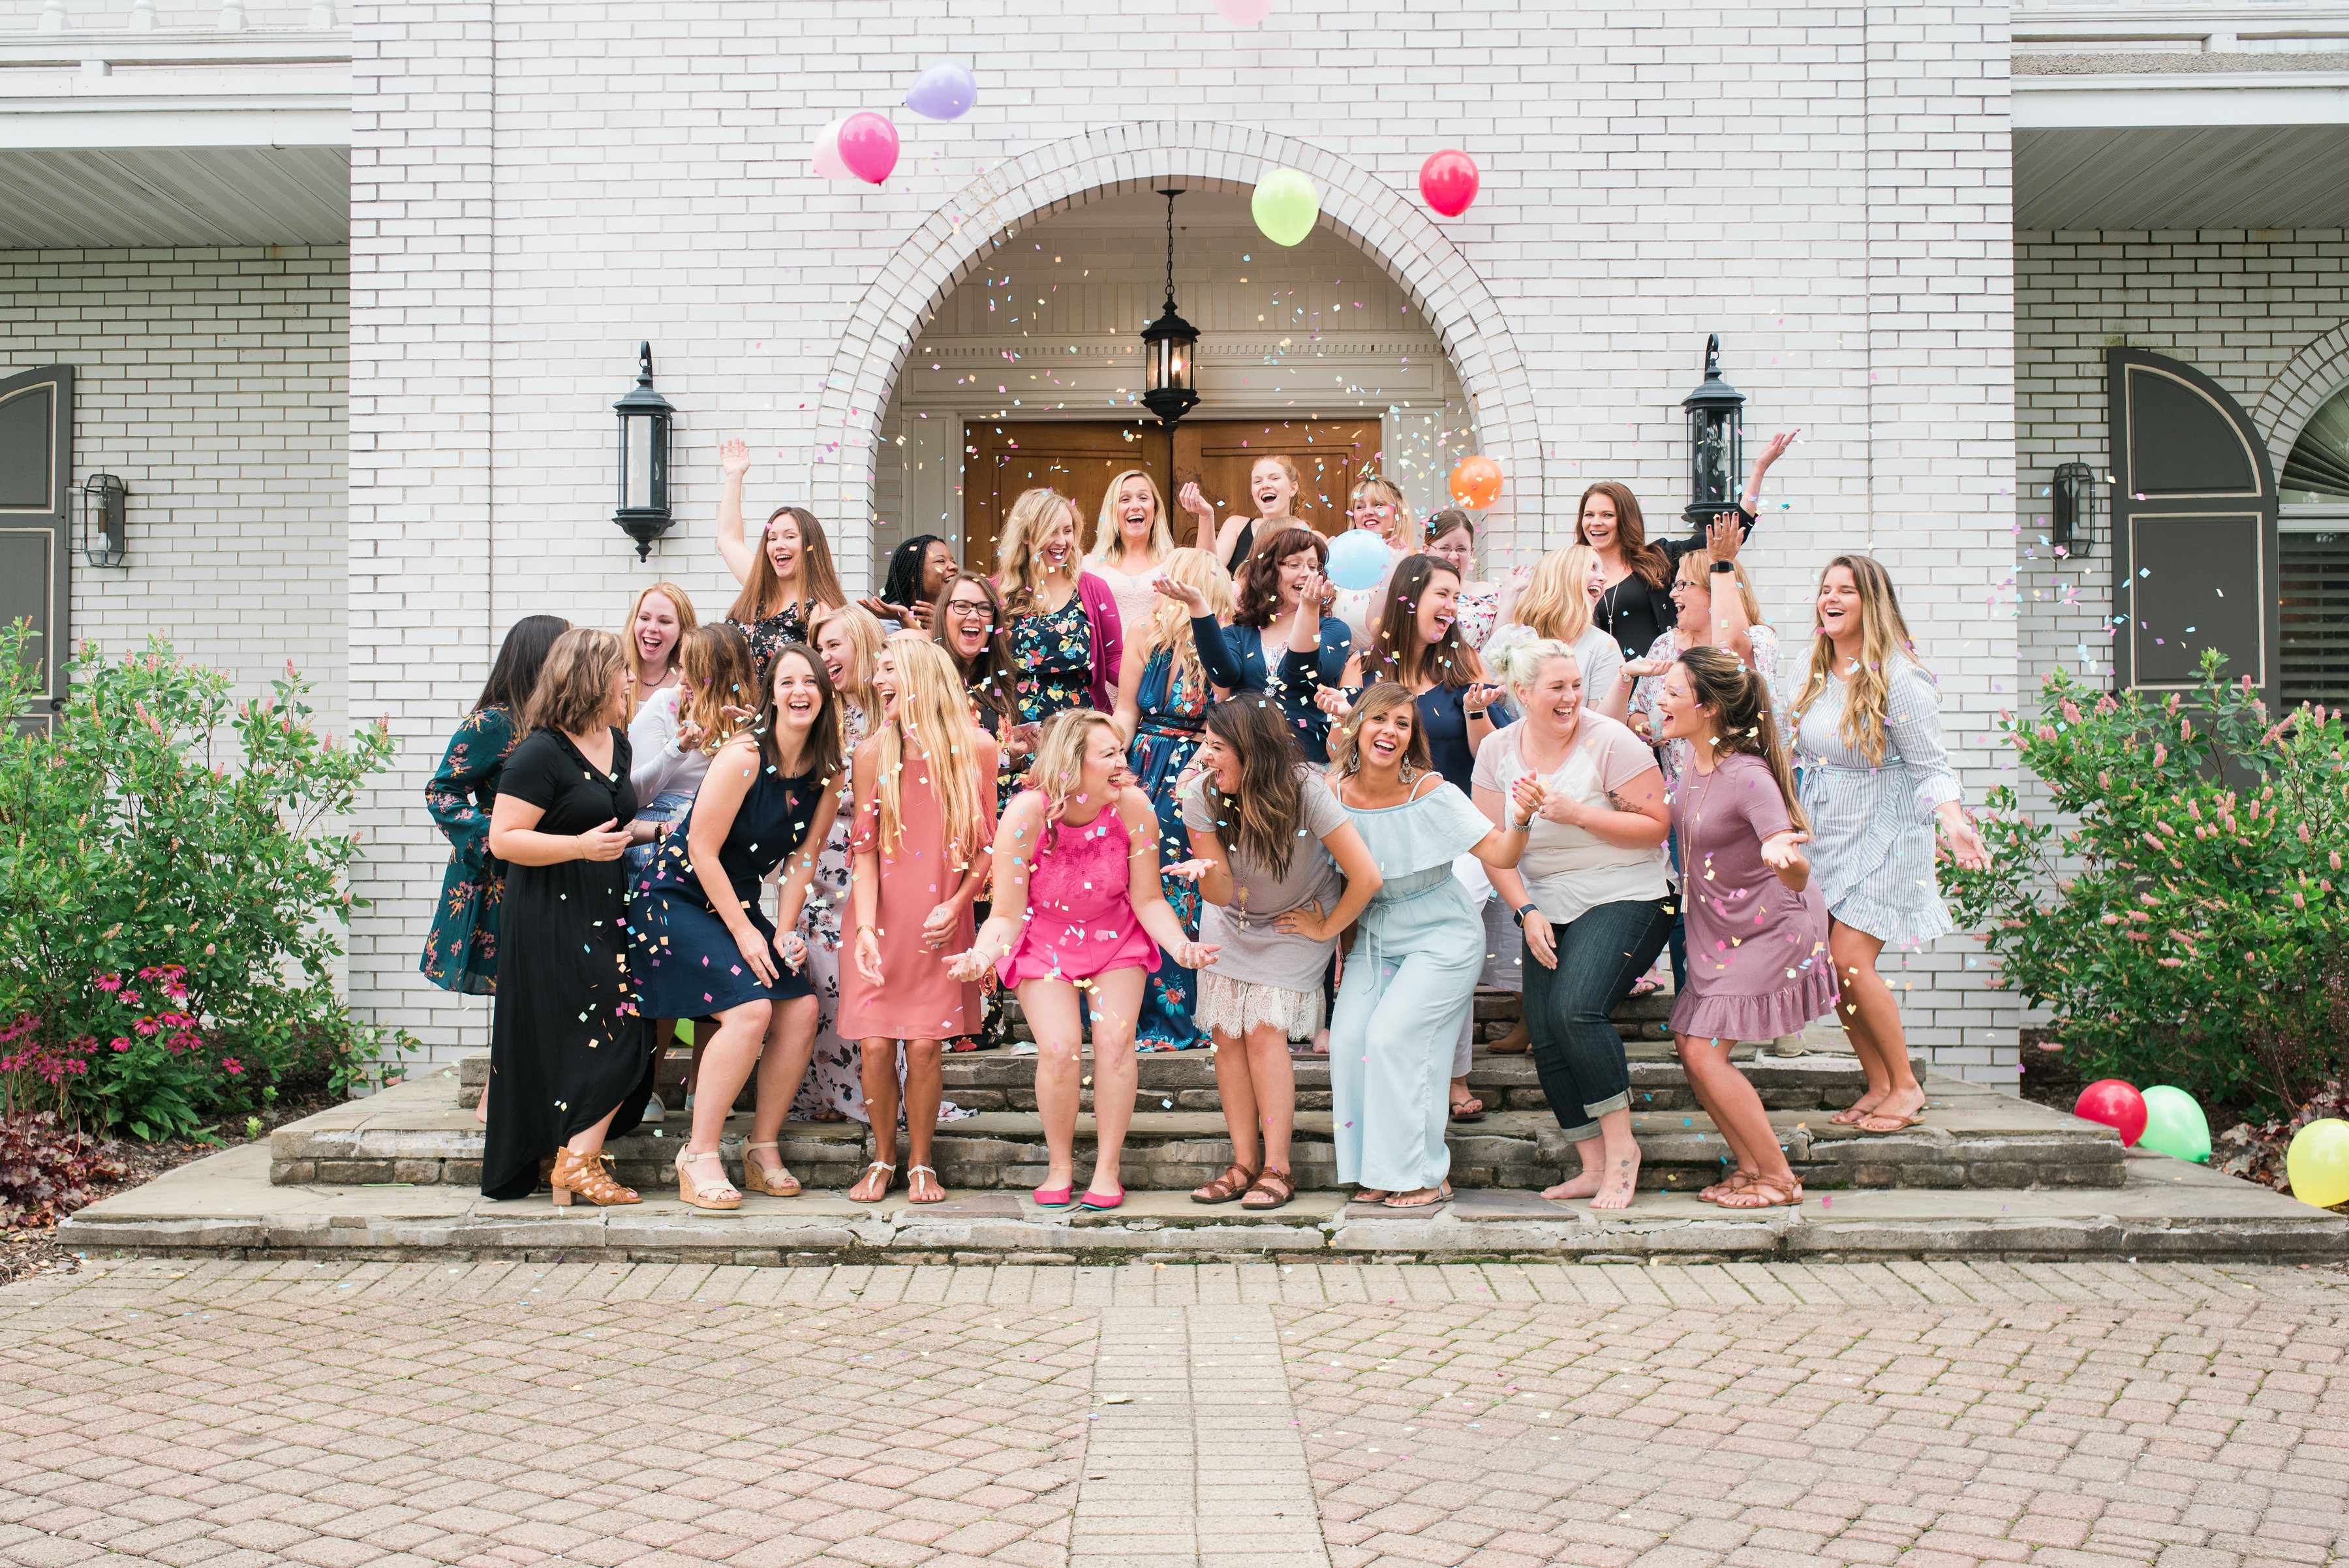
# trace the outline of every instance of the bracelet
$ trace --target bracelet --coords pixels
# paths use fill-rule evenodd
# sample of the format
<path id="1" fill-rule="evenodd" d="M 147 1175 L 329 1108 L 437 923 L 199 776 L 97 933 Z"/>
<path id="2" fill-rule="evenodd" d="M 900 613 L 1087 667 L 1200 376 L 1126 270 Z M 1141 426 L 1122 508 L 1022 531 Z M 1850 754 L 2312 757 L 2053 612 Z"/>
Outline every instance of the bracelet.
<path id="1" fill-rule="evenodd" d="M 1468 720 L 1482 720 L 1486 717 L 1487 710 L 1470 710 L 1463 708 L 1464 715 Z"/>
<path id="2" fill-rule="evenodd" d="M 1734 564 L 1731 562 L 1717 561 L 1711 564 L 1710 571 L 1716 574 L 1726 573 L 1733 573 L 1735 569 Z"/>

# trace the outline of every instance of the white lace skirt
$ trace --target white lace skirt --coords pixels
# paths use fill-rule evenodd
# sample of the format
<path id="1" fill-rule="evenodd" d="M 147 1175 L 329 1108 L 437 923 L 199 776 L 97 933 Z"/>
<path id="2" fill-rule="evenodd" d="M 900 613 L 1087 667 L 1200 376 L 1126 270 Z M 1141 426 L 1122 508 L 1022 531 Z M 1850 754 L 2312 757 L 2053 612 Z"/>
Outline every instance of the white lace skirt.
<path id="1" fill-rule="evenodd" d="M 1268 1027 L 1283 1029 L 1288 1039 L 1298 1041 L 1311 1040 L 1324 1025 L 1327 1006 L 1321 990 L 1299 991 L 1237 981 L 1219 975 L 1211 968 L 1199 972 L 1195 1020 L 1201 1027 L 1242 1042 L 1251 1028 Z"/>

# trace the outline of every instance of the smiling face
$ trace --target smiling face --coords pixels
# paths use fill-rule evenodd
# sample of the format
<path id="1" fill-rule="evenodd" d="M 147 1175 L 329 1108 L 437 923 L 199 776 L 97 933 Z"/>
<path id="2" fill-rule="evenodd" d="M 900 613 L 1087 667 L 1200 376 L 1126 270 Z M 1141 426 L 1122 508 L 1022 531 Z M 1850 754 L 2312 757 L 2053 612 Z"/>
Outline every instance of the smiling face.
<path id="1" fill-rule="evenodd" d="M 857 659 L 855 645 L 846 631 L 843 616 L 836 616 L 825 621 L 817 635 L 815 648 L 836 690 L 853 692 L 855 683 L 853 678 Z"/>
<path id="2" fill-rule="evenodd" d="M 1289 516 L 1298 490 L 1283 464 L 1275 459 L 1260 459 L 1252 466 L 1249 493 L 1257 504 L 1259 517 L 1266 520 Z"/>
<path id="3" fill-rule="evenodd" d="M 1231 744 L 1211 728 L 1203 733 L 1199 748 L 1195 755 L 1214 787 L 1226 794 L 1237 793 L 1244 776 L 1244 766 L 1239 753 Z"/>
<path id="4" fill-rule="evenodd" d="M 1583 503 L 1578 529 L 1583 542 L 1602 552 L 1617 543 L 1619 521 L 1615 499 L 1602 492 L 1590 493 Z"/>
<path id="5" fill-rule="evenodd" d="M 1454 527 L 1428 544 L 1426 553 L 1447 562 L 1464 579 L 1469 572 L 1473 555 L 1473 540 L 1468 529 Z"/>
<path id="6" fill-rule="evenodd" d="M 1408 749 L 1418 714 L 1413 704 L 1399 701 L 1383 711 L 1363 718 L 1358 732 L 1358 752 L 1363 770 L 1383 773 L 1398 772 Z"/>
<path id="7" fill-rule="evenodd" d="M 1823 576 L 1816 601 L 1818 624 L 1824 634 L 1838 643 L 1856 643 L 1860 639 L 1864 628 L 1860 594 L 1850 568 L 1837 564 L 1830 566 Z"/>
<path id="8" fill-rule="evenodd" d="M 874 691 L 882 701 L 885 716 L 894 711 L 897 692 L 897 679 L 895 657 L 885 642 L 876 662 L 873 679 Z"/>
<path id="9" fill-rule="evenodd" d="M 1357 496 L 1349 510 L 1348 515 L 1350 525 L 1373 529 L 1392 545 L 1399 517 L 1398 510 L 1391 497 L 1380 490 L 1370 488 Z"/>
<path id="10" fill-rule="evenodd" d="M 947 603 L 944 631 L 953 649 L 966 662 L 979 656 L 993 630 L 993 609 L 985 591 L 975 580 L 957 583 Z"/>
<path id="11" fill-rule="evenodd" d="M 656 592 L 645 594 L 637 607 L 632 632 L 640 660 L 647 671 L 664 670 L 681 634 L 678 610 L 667 595 Z"/>
<path id="12" fill-rule="evenodd" d="M 1568 735 L 1577 728 L 1583 704 L 1583 683 L 1578 661 L 1569 656 L 1548 659 L 1536 670 L 1530 683 L 1513 691 L 1530 726 L 1556 736 Z"/>
<path id="13" fill-rule="evenodd" d="M 1709 568 L 1692 553 L 1682 558 L 1670 595 L 1682 626 L 1702 628 L 1710 615 Z"/>
<path id="14" fill-rule="evenodd" d="M 1036 556 L 1041 570 L 1049 574 L 1067 573 L 1071 568 L 1075 556 L 1077 535 L 1076 519 L 1072 509 L 1064 504 L 1056 508 L 1044 524 L 1037 544 Z"/>
<path id="15" fill-rule="evenodd" d="M 1296 551 L 1280 561 L 1277 569 L 1277 585 L 1280 607 L 1284 615 L 1295 608 L 1299 602 L 1305 582 L 1320 569 L 1320 556 L 1317 550 L 1309 546 Z"/>
<path id="16" fill-rule="evenodd" d="M 625 659 L 616 659 L 608 686 L 609 700 L 605 721 L 612 724 L 626 725 L 630 718 L 631 694 L 634 682 Z"/>
<path id="17" fill-rule="evenodd" d="M 1677 662 L 1664 674 L 1658 701 L 1658 728 L 1661 737 L 1695 742 L 1712 735 L 1713 716 L 1698 701 L 1685 667 Z"/>
<path id="18" fill-rule="evenodd" d="M 1585 592 L 1589 602 L 1594 606 L 1606 591 L 1607 584 L 1604 566 L 1594 556 L 1590 564 L 1585 585 Z"/>
<path id="19" fill-rule="evenodd" d="M 942 540 L 934 540 L 927 545 L 924 555 L 920 593 L 924 602 L 934 603 L 937 596 L 958 568 L 951 546 Z"/>
<path id="20" fill-rule="evenodd" d="M 1126 751 L 1118 732 L 1112 726 L 1098 723 L 1090 726 L 1085 744 L 1079 793 L 1090 799 L 1107 800 L 1118 786 L 1119 775 L 1126 772 Z"/>
<path id="21" fill-rule="evenodd" d="M 787 513 L 775 518 L 769 525 L 764 543 L 766 553 L 778 579 L 787 583 L 794 581 L 797 566 L 804 552 L 801 530 L 797 519 Z"/>
<path id="22" fill-rule="evenodd" d="M 805 652 L 792 649 L 776 659 L 772 675 L 777 722 L 795 749 L 821 714 L 823 704 L 823 687 Z"/>
<path id="23" fill-rule="evenodd" d="M 1439 571 L 1432 574 L 1419 598 L 1415 612 L 1418 632 L 1423 643 L 1431 646 L 1442 641 L 1457 618 L 1456 601 L 1459 588 L 1459 578 L 1454 572 Z"/>
<path id="24" fill-rule="evenodd" d="M 1114 504 L 1114 511 L 1121 537 L 1131 546 L 1147 545 L 1156 522 L 1156 500 L 1154 489 L 1147 477 L 1137 474 L 1129 476 L 1121 483 Z"/>

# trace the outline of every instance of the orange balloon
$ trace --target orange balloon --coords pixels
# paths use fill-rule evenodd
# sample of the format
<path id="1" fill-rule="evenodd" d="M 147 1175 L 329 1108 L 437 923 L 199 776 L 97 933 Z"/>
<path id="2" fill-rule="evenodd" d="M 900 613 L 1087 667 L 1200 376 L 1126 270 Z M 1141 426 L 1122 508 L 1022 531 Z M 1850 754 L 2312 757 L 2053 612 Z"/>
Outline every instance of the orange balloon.
<path id="1" fill-rule="evenodd" d="M 1500 495 L 1503 483 L 1503 472 L 1498 463 L 1485 456 L 1476 455 L 1463 460 L 1450 474 L 1449 491 L 1457 504 L 1472 510 L 1487 510 Z"/>

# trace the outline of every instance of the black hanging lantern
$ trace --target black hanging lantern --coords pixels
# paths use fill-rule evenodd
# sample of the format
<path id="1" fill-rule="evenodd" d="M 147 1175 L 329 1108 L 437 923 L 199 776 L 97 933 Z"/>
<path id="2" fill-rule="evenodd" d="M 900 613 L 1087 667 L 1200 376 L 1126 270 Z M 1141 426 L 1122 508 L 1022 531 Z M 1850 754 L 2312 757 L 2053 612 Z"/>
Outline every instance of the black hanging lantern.
<path id="1" fill-rule="evenodd" d="M 614 405 L 618 416 L 617 503 L 614 522 L 636 543 L 640 561 L 648 557 L 650 544 L 667 531 L 673 522 L 668 492 L 668 456 L 672 406 L 654 389 L 649 343 L 640 343 L 637 385 Z"/>
<path id="2" fill-rule="evenodd" d="M 89 566 L 107 567 L 122 566 L 127 556 L 126 524 L 127 487 L 119 478 L 108 472 L 88 475 L 81 488 L 81 545 Z"/>
<path id="3" fill-rule="evenodd" d="M 2054 472 L 2051 492 L 2050 542 L 2071 554 L 2084 553 L 2093 543 L 2098 475 L 2087 463 L 2075 461 L 2060 464 Z"/>
<path id="4" fill-rule="evenodd" d="M 1682 401 L 1688 419 L 1691 466 L 1691 499 L 1683 516 L 1692 527 L 1702 527 L 1735 504 L 1742 463 L 1742 410 L 1745 397 L 1721 379 L 1718 334 L 1708 336 L 1703 383 Z"/>
<path id="5" fill-rule="evenodd" d="M 1174 235 L 1174 201 L 1184 190 L 1163 189 L 1158 192 L 1167 198 L 1167 245 L 1166 296 L 1163 316 L 1143 332 L 1145 353 L 1145 389 L 1142 400 L 1169 431 L 1200 400 L 1195 389 L 1195 356 L 1199 333 L 1177 313 L 1173 279 Z"/>

